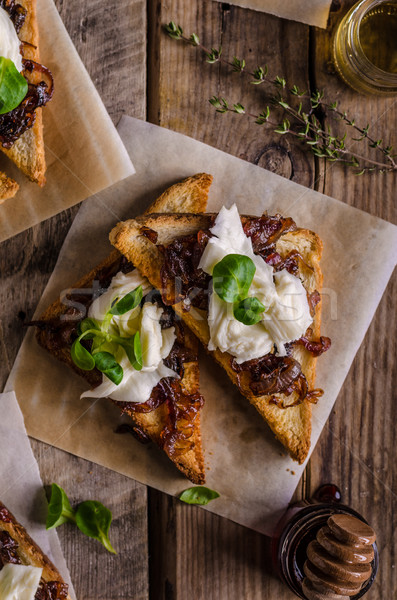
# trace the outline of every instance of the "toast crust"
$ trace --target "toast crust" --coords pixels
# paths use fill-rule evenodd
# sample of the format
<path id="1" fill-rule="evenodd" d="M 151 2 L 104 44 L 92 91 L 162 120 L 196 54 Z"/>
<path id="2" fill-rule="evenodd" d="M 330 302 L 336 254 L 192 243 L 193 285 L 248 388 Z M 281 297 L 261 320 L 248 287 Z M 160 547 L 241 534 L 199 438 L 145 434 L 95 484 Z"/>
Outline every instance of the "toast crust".
<path id="1" fill-rule="evenodd" d="M 7 517 L 10 522 L 5 522 L 0 519 L 0 531 L 6 531 L 18 544 L 17 553 L 23 565 L 39 567 L 43 569 L 42 578 L 47 582 L 52 581 L 56 581 L 61 583 L 65 583 L 57 569 L 47 556 L 42 551 L 38 545 L 34 542 L 25 529 L 15 518 L 9 510 L 0 502 L 0 511 L 5 509 L 7 512 Z M 71 600 L 69 593 L 66 600 Z"/>
<path id="2" fill-rule="evenodd" d="M 177 466 L 193 483 L 200 484 L 204 482 L 205 476 L 200 429 L 200 417 L 199 413 L 194 422 L 194 430 L 191 440 L 195 443 L 192 449 L 182 455 L 175 458 L 170 457 Z M 122 412 L 129 415 L 136 425 L 146 433 L 155 443 L 161 447 L 161 433 L 165 426 L 167 415 L 165 404 L 148 413 L 139 413 L 128 409 L 127 404 L 115 402 Z M 36 333 L 36 337 L 39 344 L 59 360 L 63 362 L 86 380 L 90 386 L 97 385 L 97 381 L 93 371 L 84 371 L 78 368 L 71 358 L 69 345 L 54 349 L 50 342 L 47 331 L 38 329 Z M 101 263 L 71 287 L 74 289 L 82 288 L 90 289 L 99 272 L 103 269 L 109 267 L 119 260 L 122 255 L 116 250 Z M 199 385 L 198 362 L 184 363 L 184 373 L 180 383 L 187 394 L 193 394 L 199 392 Z M 57 299 L 40 317 L 39 321 L 51 321 L 58 318 L 66 312 L 68 307 L 62 303 L 61 299 Z M 196 354 L 198 350 L 197 340 L 189 330 L 184 328 L 184 345 Z"/>
<path id="3" fill-rule="evenodd" d="M 46 167 L 44 147 L 42 115 L 42 108 L 36 108 L 36 119 L 33 127 L 25 131 L 9 150 L 0 146 L 1 150 L 8 156 L 29 179 L 35 182 L 41 187 L 45 184 L 45 175 Z M 24 46 L 24 57 L 40 64 L 39 43 L 39 38 L 37 16 L 36 0 L 19 0 L 19 3 L 27 10 L 26 19 L 18 35 L 19 39 L 27 42 L 32 45 Z"/>
<path id="4" fill-rule="evenodd" d="M 0 204 L 7 199 L 14 197 L 18 190 L 19 186 L 17 182 L 10 178 L 4 173 L 0 172 Z"/>
<path id="5" fill-rule="evenodd" d="M 158 249 L 148 238 L 141 235 L 141 229 L 143 225 L 155 231 L 158 237 L 157 243 L 166 245 L 178 237 L 190 235 L 202 229 L 207 229 L 212 225 L 213 214 L 195 215 L 191 214 L 167 215 L 156 214 L 120 223 L 110 232 L 110 241 L 128 260 L 132 261 L 154 286 L 163 292 L 160 271 L 163 264 L 163 256 Z M 292 458 L 302 464 L 310 449 L 312 404 L 306 400 L 297 406 L 282 408 L 270 402 L 272 395 L 289 403 L 294 396 L 287 398 L 282 394 L 254 396 L 248 385 L 243 382 L 242 393 L 256 408 L 269 425 L 276 436 L 287 449 Z M 284 258 L 292 250 L 298 250 L 305 262 L 310 268 L 299 274 L 307 292 L 320 291 L 322 286 L 322 275 L 319 263 L 322 251 L 322 242 L 316 234 L 306 229 L 300 229 L 283 234 L 276 243 L 276 251 Z M 205 348 L 226 371 L 231 380 L 237 385 L 237 375 L 232 369 L 230 363 L 232 356 L 219 350 L 209 351 L 208 344 L 210 337 L 206 311 L 193 308 L 188 312 L 182 311 L 181 303 L 172 306 L 203 344 Z M 310 388 L 314 387 L 316 358 L 302 346 L 294 347 L 292 356 L 300 363 Z M 316 306 L 312 328 L 314 337 L 318 337 L 320 333 L 321 311 L 321 302 Z"/>
<path id="6" fill-rule="evenodd" d="M 182 208 L 188 209 L 193 208 L 200 211 L 205 211 L 207 204 L 209 187 L 212 180 L 211 176 L 204 174 L 198 174 L 170 187 L 145 213 L 150 214 L 153 210 L 165 212 Z M 194 421 L 193 433 L 190 439 L 193 443 L 193 447 L 182 455 L 170 457 L 182 473 L 194 483 L 201 484 L 205 482 L 205 472 L 200 429 L 200 411 Z M 148 413 L 139 413 L 123 407 L 123 403 L 114 403 L 122 408 L 122 412 L 128 414 L 139 428 L 143 430 L 151 439 L 161 447 L 161 435 L 167 419 L 167 412 L 165 404 Z M 71 359 L 69 347 L 55 349 L 50 347 L 48 337 L 45 331 L 38 329 L 36 334 L 39 344 L 46 349 L 59 360 L 65 363 L 77 373 L 86 379 L 90 385 L 95 385 L 96 381 L 92 377 L 92 372 L 80 370 Z M 197 360 L 184 363 L 184 372 L 181 381 L 182 391 L 187 394 L 195 394 L 199 392 L 199 368 Z M 122 255 L 115 249 L 102 263 L 98 265 L 76 283 L 72 288 L 91 288 L 93 283 L 101 269 L 106 269 L 117 262 Z M 39 320 L 46 321 L 56 319 L 68 309 L 59 297 L 41 316 Z M 183 327 L 184 347 L 197 356 L 198 348 L 197 340 L 187 327 Z"/>

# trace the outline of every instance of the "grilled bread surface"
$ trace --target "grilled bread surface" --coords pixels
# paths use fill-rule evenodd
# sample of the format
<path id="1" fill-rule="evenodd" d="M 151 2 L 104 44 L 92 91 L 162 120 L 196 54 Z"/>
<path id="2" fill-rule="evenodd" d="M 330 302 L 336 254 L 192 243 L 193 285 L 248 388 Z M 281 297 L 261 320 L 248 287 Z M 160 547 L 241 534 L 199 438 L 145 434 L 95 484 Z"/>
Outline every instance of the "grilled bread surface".
<path id="1" fill-rule="evenodd" d="M 147 214 L 154 209 L 163 211 L 195 208 L 204 211 L 207 205 L 208 191 L 213 177 L 204 174 L 199 174 L 173 186 L 164 194 L 148 209 Z M 184 453 L 174 457 L 170 457 L 179 469 L 183 473 L 194 483 L 201 484 L 205 482 L 205 475 L 200 428 L 200 413 L 195 419 L 193 433 L 189 441 L 193 442 L 193 447 Z M 128 413 L 138 427 L 155 442 L 161 446 L 161 434 L 164 429 L 168 413 L 166 405 L 162 404 L 156 409 L 148 413 L 140 413 L 126 409 L 121 410 Z M 41 346 L 47 349 L 58 359 L 66 363 L 75 371 L 87 380 L 90 385 L 94 385 L 93 372 L 80 370 L 71 359 L 69 345 L 55 350 L 51 345 L 47 331 L 38 329 L 37 338 Z M 184 363 L 184 372 L 181 382 L 181 387 L 186 394 L 194 394 L 199 392 L 199 368 L 197 360 Z M 119 251 L 113 251 L 111 255 L 74 285 L 73 288 L 89 288 L 101 270 L 114 264 L 120 257 Z M 47 321 L 57 318 L 68 309 L 61 301 L 57 300 L 41 315 L 40 320 Z M 197 341 L 194 335 L 181 323 L 185 347 L 197 356 Z M 116 404 L 122 407 L 122 402 Z"/>
<path id="2" fill-rule="evenodd" d="M 142 225 L 151 229 L 157 233 L 157 244 L 167 245 L 178 238 L 196 233 L 200 230 L 211 227 L 213 214 L 154 214 L 120 223 L 110 233 L 110 242 L 129 260 L 135 264 L 154 286 L 163 292 L 160 274 L 163 263 L 163 256 L 155 244 L 141 233 Z M 282 403 L 293 404 L 295 391 L 289 398 L 282 394 L 254 396 L 247 382 L 242 381 L 241 392 L 254 405 L 292 457 L 300 463 L 304 461 L 310 448 L 312 407 L 310 402 L 306 400 L 295 406 L 283 408 L 270 400 L 276 396 Z M 299 276 L 307 292 L 320 291 L 322 286 L 322 275 L 319 264 L 322 251 L 322 242 L 316 234 L 306 229 L 299 229 L 282 235 L 276 243 L 276 250 L 283 258 L 292 250 L 298 250 L 308 268 L 300 268 Z M 206 311 L 195 308 L 188 312 L 182 311 L 181 304 L 176 304 L 173 308 L 199 339 L 207 350 L 210 337 Z M 302 346 L 295 345 L 292 356 L 300 363 L 310 389 L 314 387 L 316 358 Z M 231 368 L 232 355 L 217 350 L 209 352 L 226 371 L 231 380 L 237 385 L 237 375 Z M 321 307 L 319 303 L 316 307 L 312 327 L 313 335 L 316 339 L 320 334 Z"/>
<path id="3" fill-rule="evenodd" d="M 0 146 L 1 150 L 8 156 L 27 177 L 42 187 L 45 183 L 45 176 L 46 166 L 44 148 L 42 116 L 42 108 L 35 109 L 36 117 L 35 122 L 32 128 L 26 130 L 9 150 Z M 37 19 L 36 0 L 19 0 L 19 3 L 27 10 L 26 19 L 18 35 L 19 39 L 30 44 L 24 46 L 24 58 L 40 63 L 38 26 Z M 8 195 L 2 195 L 6 192 L 0 185 L 0 202 L 6 199 L 14 196 L 19 187 L 8 188 Z M 13 193 L 10 194 L 11 189 Z"/>
<path id="4" fill-rule="evenodd" d="M 18 190 L 19 186 L 17 182 L 11 178 L 10 178 L 4 173 L 0 171 L 0 204 L 7 199 L 14 197 Z"/>

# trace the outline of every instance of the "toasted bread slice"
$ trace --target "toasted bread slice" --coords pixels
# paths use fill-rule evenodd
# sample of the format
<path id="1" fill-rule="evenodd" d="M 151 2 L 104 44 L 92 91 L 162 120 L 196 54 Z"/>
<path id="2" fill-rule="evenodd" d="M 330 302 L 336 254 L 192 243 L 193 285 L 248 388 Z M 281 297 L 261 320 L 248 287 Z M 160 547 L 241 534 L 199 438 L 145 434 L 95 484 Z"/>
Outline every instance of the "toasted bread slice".
<path id="1" fill-rule="evenodd" d="M 1 150 L 10 158 L 27 177 L 42 187 L 45 183 L 45 176 L 46 166 L 44 148 L 42 117 L 42 108 L 36 108 L 36 119 L 33 127 L 25 131 L 18 140 L 14 143 L 9 150 L 0 146 Z M 24 57 L 40 64 L 39 45 L 39 37 L 37 19 L 36 0 L 19 0 L 19 2 L 27 11 L 25 21 L 18 35 L 19 39 L 30 44 L 24 46 Z"/>
<path id="2" fill-rule="evenodd" d="M 157 235 L 157 244 L 167 245 L 177 238 L 187 236 L 211 228 L 214 215 L 175 214 L 146 216 L 120 223 L 110 233 L 110 242 L 132 262 L 166 298 L 168 290 L 163 290 L 160 273 L 164 258 L 157 246 L 141 233 L 142 226 L 152 229 Z M 294 397 L 281 394 L 254 396 L 247 383 L 240 379 L 240 389 L 250 402 L 255 406 L 293 458 L 300 463 L 304 461 L 310 448 L 311 426 L 311 403 L 306 400 L 300 404 L 286 408 L 281 407 L 272 401 L 274 397 L 286 404 L 293 404 Z M 276 244 L 276 251 L 284 258 L 292 250 L 298 250 L 308 268 L 300 271 L 299 275 L 307 292 L 320 291 L 322 286 L 322 276 L 319 264 L 322 250 L 322 242 L 316 234 L 308 230 L 300 229 L 282 235 Z M 195 308 L 188 312 L 183 311 L 180 303 L 173 307 L 199 339 L 207 350 L 210 337 L 206 311 Z M 314 387 L 316 359 L 302 346 L 295 345 L 293 351 L 293 357 L 300 363 L 310 389 Z M 237 375 L 231 366 L 232 355 L 217 350 L 209 352 L 226 371 L 231 380 L 237 385 Z M 312 328 L 314 337 L 318 337 L 320 332 L 321 311 L 319 303 L 316 307 Z"/>
<path id="3" fill-rule="evenodd" d="M 9 535 L 16 544 L 15 552 L 17 557 L 22 565 L 38 567 L 43 569 L 41 581 L 48 583 L 55 582 L 62 585 L 63 589 L 67 589 L 67 585 L 62 578 L 59 572 L 50 560 L 28 534 L 24 528 L 15 518 L 9 510 L 0 502 L 0 536 L 4 532 Z M 69 593 L 66 600 L 71 600 Z"/>
<path id="4" fill-rule="evenodd" d="M 0 172 L 0 204 L 7 199 L 14 197 L 18 190 L 19 186 L 17 182 L 10 178 L 4 173 Z"/>
<path id="5" fill-rule="evenodd" d="M 213 177 L 203 174 L 199 174 L 173 186 L 167 193 L 160 198 L 148 209 L 147 214 L 154 209 L 166 212 L 170 206 L 174 211 L 182 206 L 186 210 L 194 206 L 196 210 L 206 210 L 208 191 Z M 193 483 L 202 484 L 205 480 L 204 462 L 201 439 L 200 426 L 200 412 L 194 420 L 193 435 L 188 439 L 191 446 L 184 452 L 170 457 L 176 465 Z M 178 323 L 176 329 L 178 340 L 189 351 L 189 355 L 196 358 L 188 362 L 184 362 L 184 372 L 181 381 L 181 387 L 187 400 L 189 396 L 199 393 L 199 369 L 197 359 L 197 341 L 195 337 L 182 323 Z M 123 413 L 129 414 L 138 428 L 142 431 L 162 448 L 162 441 L 161 435 L 164 430 L 168 414 L 168 410 L 165 403 L 149 413 L 140 413 L 132 410 L 129 405 L 121 402 L 115 402 L 121 409 Z M 37 330 L 37 338 L 40 344 L 58 359 L 64 362 L 88 381 L 90 385 L 98 385 L 97 374 L 93 371 L 81 371 L 73 362 L 70 355 L 70 343 L 66 340 L 64 344 L 52 344 L 51 334 L 45 328 Z M 93 282 L 101 271 L 106 271 L 121 260 L 119 251 L 114 251 L 111 255 L 73 286 L 73 288 L 91 288 Z M 66 312 L 67 307 L 58 299 L 45 312 L 40 318 L 41 322 L 52 322 Z"/>

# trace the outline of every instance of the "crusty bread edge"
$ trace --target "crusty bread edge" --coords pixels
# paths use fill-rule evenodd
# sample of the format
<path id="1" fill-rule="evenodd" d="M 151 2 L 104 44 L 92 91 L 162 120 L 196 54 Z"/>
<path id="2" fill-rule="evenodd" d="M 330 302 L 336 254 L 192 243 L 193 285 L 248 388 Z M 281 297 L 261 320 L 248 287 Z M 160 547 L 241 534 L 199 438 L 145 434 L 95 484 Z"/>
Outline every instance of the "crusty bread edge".
<path id="1" fill-rule="evenodd" d="M 19 523 L 11 512 L 0 502 L 0 509 L 6 508 L 12 522 L 5 522 L 0 519 L 0 530 L 6 531 L 18 544 L 17 552 L 23 564 L 43 568 L 42 578 L 46 581 L 56 581 L 65 583 L 58 570 L 48 557 L 29 535 L 23 526 Z M 69 593 L 66 600 L 71 600 Z"/>
<path id="2" fill-rule="evenodd" d="M 42 108 L 36 108 L 36 118 L 33 127 L 25 131 L 19 139 L 14 143 L 9 150 L 0 146 L 1 150 L 7 155 L 28 178 L 35 182 L 41 187 L 45 184 L 45 175 L 46 167 L 44 146 L 42 116 Z M 19 3 L 27 10 L 27 14 L 25 22 L 19 34 L 20 40 L 27 42 L 33 46 L 25 46 L 24 51 L 24 57 L 40 63 L 39 44 L 39 34 L 38 29 L 36 0 L 19 0 Z"/>
<path id="3" fill-rule="evenodd" d="M 165 212 L 182 208 L 189 210 L 193 208 L 203 213 L 207 206 L 209 188 L 213 179 L 211 175 L 200 173 L 179 182 L 169 188 L 147 209 L 145 215 L 158 210 Z M 185 454 L 183 463 L 176 457 L 171 459 L 183 474 L 191 481 L 199 485 L 205 483 L 205 469 L 200 428 L 200 412 L 196 417 L 192 440 L 194 444 L 194 448 Z M 66 364 L 90 383 L 90 372 L 80 370 L 71 359 L 70 352 L 63 349 L 55 353 L 50 351 L 48 347 L 45 332 L 38 329 L 36 335 L 39 344 L 58 359 Z M 192 394 L 199 391 L 199 370 L 198 362 L 184 364 L 184 375 L 181 382 L 186 392 Z M 80 279 L 72 288 L 84 288 L 90 286 L 99 270 L 112 264 L 121 255 L 116 249 L 107 258 Z M 39 320 L 48 320 L 62 314 L 66 308 L 60 298 L 49 306 L 41 316 Z M 143 413 L 129 413 L 129 415 L 138 426 L 147 429 L 148 425 L 148 417 Z M 185 344 L 197 353 L 198 347 L 197 338 L 185 327 Z M 157 444 L 160 438 L 152 435 L 151 437 Z M 196 465 L 195 470 L 191 464 L 193 458 Z M 152 411 L 149 415 L 157 411 Z"/>
<path id="4" fill-rule="evenodd" d="M 205 226 L 207 215 L 190 215 L 154 215 L 124 222 L 117 225 L 110 234 L 110 242 L 130 260 L 132 260 L 156 287 L 161 289 L 160 270 L 162 262 L 158 249 L 146 238 L 140 235 L 140 228 L 144 225 L 159 232 L 163 228 L 167 230 L 165 236 L 168 240 L 176 230 L 175 239 L 178 235 L 187 235 Z M 244 394 L 266 420 L 276 436 L 287 449 L 293 459 L 303 463 L 310 449 L 312 407 L 310 402 L 305 401 L 297 406 L 283 409 L 274 404 L 269 403 L 270 396 L 255 397 L 249 390 L 245 390 Z M 281 239 L 289 235 L 300 235 L 310 240 L 313 246 L 313 250 L 308 258 L 314 270 L 315 289 L 321 292 L 322 282 L 322 275 L 319 263 L 322 251 L 322 242 L 315 232 L 299 228 L 296 232 L 286 233 Z M 209 337 L 200 325 L 204 321 L 198 321 L 193 317 L 192 312 L 183 312 L 180 306 L 175 305 L 174 309 L 200 340 L 206 349 Z M 316 358 L 304 349 L 299 349 L 300 353 L 306 356 L 307 367 L 302 366 L 302 370 L 307 378 L 310 388 L 314 387 Z M 207 350 L 215 359 L 219 363 L 224 367 L 232 381 L 237 385 L 237 378 L 230 366 L 231 355 L 218 351 L 212 352 Z M 280 428 L 280 421 L 284 413 L 302 422 L 302 430 L 299 436 L 295 435 L 291 428 Z M 317 338 L 320 332 L 321 312 L 321 303 L 316 307 L 313 325 L 313 333 Z M 135 242 L 139 246 L 134 249 Z"/>
<path id="5" fill-rule="evenodd" d="M 19 184 L 11 178 L 4 173 L 0 172 L 0 204 L 6 200 L 15 196 L 19 188 Z"/>

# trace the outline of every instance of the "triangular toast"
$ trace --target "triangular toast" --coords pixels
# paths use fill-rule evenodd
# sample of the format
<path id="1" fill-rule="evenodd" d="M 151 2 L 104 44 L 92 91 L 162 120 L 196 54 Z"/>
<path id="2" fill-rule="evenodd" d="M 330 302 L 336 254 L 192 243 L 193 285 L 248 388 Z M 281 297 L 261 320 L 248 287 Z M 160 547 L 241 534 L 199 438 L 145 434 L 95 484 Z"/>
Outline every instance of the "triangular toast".
<path id="1" fill-rule="evenodd" d="M 42 568 L 41 585 L 52 582 L 49 589 L 53 590 L 51 597 L 55 594 L 55 590 L 59 590 L 59 597 L 64 598 L 68 588 L 58 570 L 41 549 L 29 535 L 23 526 L 18 522 L 10 511 L 0 501 L 0 537 L 2 534 L 5 546 L 9 545 L 8 554 L 9 560 L 4 559 L 4 564 L 11 563 L 19 563 L 26 566 L 32 566 Z M 71 600 L 71 596 L 68 593 L 65 600 Z M 50 596 L 45 593 L 46 598 Z M 41 593 L 39 597 L 44 597 Z"/>
<path id="2" fill-rule="evenodd" d="M 206 210 L 208 191 L 213 177 L 203 174 L 199 174 L 173 186 L 148 209 L 147 213 L 157 210 L 164 212 L 177 210 L 182 208 L 189 210 L 192 206 L 196 210 Z M 75 366 L 70 355 L 70 340 L 66 340 L 64 344 L 53 344 L 50 331 L 43 326 L 43 322 L 51 322 L 65 312 L 67 307 L 58 299 L 44 313 L 40 318 L 41 327 L 37 332 L 37 338 L 40 344 L 57 358 L 64 362 L 81 375 L 92 385 L 98 385 L 98 371 L 82 371 Z M 187 442 L 193 447 L 176 456 L 169 456 L 180 470 L 194 483 L 201 484 L 205 481 L 204 461 L 202 449 L 200 427 L 200 412 L 194 420 L 193 434 Z M 179 343 L 184 345 L 190 358 L 184 363 L 184 372 L 181 381 L 181 388 L 186 398 L 191 395 L 197 395 L 199 391 L 199 369 L 197 359 L 197 341 L 194 335 L 179 321 L 176 328 Z M 130 410 L 129 405 L 121 402 L 114 402 L 121 408 L 122 412 L 130 415 L 139 430 L 162 447 L 161 433 L 163 432 L 168 414 L 168 409 L 166 403 L 161 404 L 157 409 L 147 413 L 141 413 Z M 73 288 L 91 288 L 93 280 L 97 278 L 99 273 L 107 270 L 120 262 L 121 254 L 115 250 L 109 257 L 79 281 Z"/>
<path id="3" fill-rule="evenodd" d="M 42 116 L 42 108 L 35 109 L 36 119 L 32 128 L 26 130 L 10 149 L 6 149 L 0 145 L 1 150 L 10 158 L 27 177 L 42 187 L 45 183 L 45 176 L 46 166 L 44 148 Z M 19 0 L 19 3 L 27 10 L 25 21 L 18 35 L 19 39 L 27 43 L 24 47 L 24 58 L 40 63 L 39 44 L 39 37 L 37 19 L 36 0 Z M 7 195 L 2 195 L 2 188 L 0 188 L 0 202 L 15 195 L 18 187 L 7 188 Z M 13 193 L 10 193 L 11 188 Z"/>
<path id="4" fill-rule="evenodd" d="M 210 228 L 216 215 L 208 214 L 198 215 L 190 214 L 158 215 L 146 216 L 120 223 L 111 231 L 110 238 L 112 243 L 128 260 L 132 261 L 154 286 L 162 292 L 163 299 L 167 300 L 167 290 L 163 289 L 160 273 L 164 260 L 158 245 L 166 246 L 178 238 L 190 235 Z M 300 404 L 283 408 L 273 402 L 274 397 L 287 404 L 291 404 L 291 397 L 287 398 L 280 394 L 269 396 L 254 396 L 247 383 L 243 382 L 239 389 L 258 410 L 293 458 L 300 463 L 304 461 L 310 448 L 311 426 L 311 403 L 306 400 Z M 276 251 L 284 258 L 293 250 L 298 250 L 307 268 L 301 267 L 299 275 L 308 294 L 322 289 L 322 276 L 319 264 L 322 250 L 322 243 L 318 236 L 309 230 L 298 229 L 282 234 L 276 244 Z M 184 312 L 180 303 L 173 306 L 174 310 L 178 313 L 207 349 L 209 338 L 209 329 L 207 321 L 207 312 L 196 307 Z M 294 345 L 293 356 L 300 363 L 310 389 L 314 387 L 316 358 L 301 345 Z M 231 367 L 232 355 L 216 350 L 209 352 L 226 371 L 233 382 L 237 384 L 236 372 Z M 312 338 L 319 338 L 321 313 L 320 304 L 316 304 L 312 328 Z M 157 246 L 147 237 L 142 235 L 142 226 L 154 231 L 157 236 Z"/>

